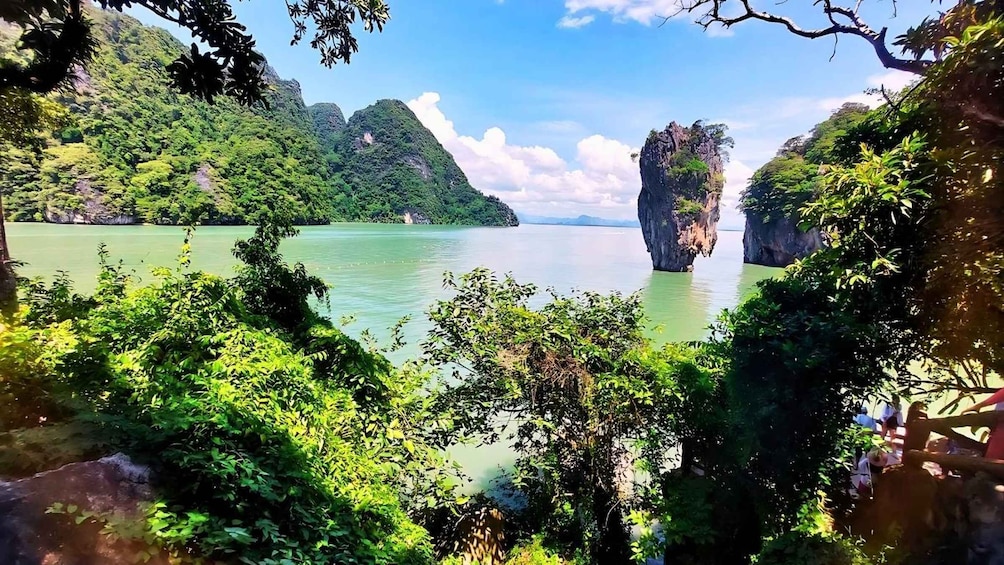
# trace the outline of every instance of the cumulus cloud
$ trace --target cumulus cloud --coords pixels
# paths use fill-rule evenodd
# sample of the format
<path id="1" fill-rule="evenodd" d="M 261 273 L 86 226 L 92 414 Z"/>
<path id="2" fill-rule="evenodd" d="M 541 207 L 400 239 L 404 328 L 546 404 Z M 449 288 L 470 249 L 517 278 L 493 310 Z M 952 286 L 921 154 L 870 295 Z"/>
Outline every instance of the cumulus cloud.
<path id="1" fill-rule="evenodd" d="M 884 89 L 890 93 L 895 93 L 907 87 L 916 79 L 916 75 L 898 70 L 892 70 L 885 73 L 871 76 L 867 78 L 867 91 L 843 97 L 826 98 L 817 102 L 820 108 L 831 112 L 846 103 L 852 102 L 864 104 L 874 108 L 885 102 L 881 94 L 872 91 L 878 89 Z"/>
<path id="2" fill-rule="evenodd" d="M 679 0 L 565 0 L 565 7 L 568 13 L 566 18 L 587 10 L 593 10 L 609 14 L 618 22 L 634 21 L 646 25 L 650 25 L 654 22 L 679 13 Z"/>
<path id="3" fill-rule="evenodd" d="M 591 23 L 595 20 L 595 16 L 589 15 L 578 17 L 567 15 L 559 20 L 557 24 L 558 28 L 573 29 L 583 27 Z"/>
<path id="4" fill-rule="evenodd" d="M 407 104 L 421 121 L 452 154 L 473 185 L 483 191 L 496 195 L 521 210 L 536 213 L 560 211 L 568 213 L 597 212 L 604 209 L 610 217 L 630 217 L 634 212 L 634 204 L 640 188 L 640 179 L 637 165 L 630 156 L 639 150 L 617 140 L 598 135 L 587 136 L 577 143 L 574 163 L 565 162 L 552 148 L 540 146 L 522 146 L 510 143 L 504 131 L 497 127 L 488 128 L 480 137 L 461 135 L 440 108 L 441 96 L 434 92 L 427 92 Z"/>
<path id="5" fill-rule="evenodd" d="M 720 226 L 724 229 L 742 229 L 745 219 L 738 207 L 741 192 L 747 185 L 755 170 L 741 161 L 733 159 L 726 163 L 724 170 L 726 183 L 722 193 Z"/>

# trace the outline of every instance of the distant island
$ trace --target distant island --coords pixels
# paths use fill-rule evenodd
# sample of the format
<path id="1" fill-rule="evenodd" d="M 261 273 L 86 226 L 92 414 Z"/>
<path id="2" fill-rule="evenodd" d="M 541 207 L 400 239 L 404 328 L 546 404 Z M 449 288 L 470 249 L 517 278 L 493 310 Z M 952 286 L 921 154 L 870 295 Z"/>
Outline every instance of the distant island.
<path id="1" fill-rule="evenodd" d="M 69 88 L 53 96 L 69 110 L 67 123 L 54 131 L 41 152 L 6 145 L 0 149 L 0 187 L 9 220 L 60 223 L 105 224 L 249 224 L 278 203 L 296 224 L 321 224 L 339 221 L 500 226 L 516 226 L 516 216 L 505 203 L 474 188 L 453 157 L 400 100 L 380 100 L 347 118 L 335 103 L 305 104 L 299 82 L 282 79 L 271 67 L 266 67 L 267 104 L 245 107 L 223 97 L 210 104 L 170 90 L 167 64 L 186 51 L 186 46 L 164 30 L 147 26 L 127 15 L 87 7 L 97 47 L 91 64 L 77 73 Z M 18 26 L 0 26 L 0 59 L 17 56 Z"/>
<path id="2" fill-rule="evenodd" d="M 539 216 L 517 213 L 520 222 L 524 224 L 551 225 L 588 226 L 617 227 L 627 227 L 640 228 L 640 222 L 636 219 L 620 220 L 603 218 L 585 215 L 581 215 L 575 218 L 566 218 Z"/>

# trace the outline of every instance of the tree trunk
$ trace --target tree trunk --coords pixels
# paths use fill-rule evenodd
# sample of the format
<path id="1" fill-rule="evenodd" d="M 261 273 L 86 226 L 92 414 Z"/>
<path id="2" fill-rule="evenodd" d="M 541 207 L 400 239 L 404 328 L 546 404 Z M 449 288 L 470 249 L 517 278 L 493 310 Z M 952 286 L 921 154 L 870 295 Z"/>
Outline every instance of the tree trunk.
<path id="1" fill-rule="evenodd" d="M 615 481 L 612 477 L 596 477 L 593 491 L 593 511 L 597 524 L 599 537 L 594 552 L 594 563 L 617 565 L 628 565 L 631 561 L 630 540 L 616 493 L 616 486 Z"/>
<path id="2" fill-rule="evenodd" d="M 0 312 L 16 309 L 17 305 L 16 278 L 10 256 L 6 238 L 4 215 L 4 211 L 2 201 L 2 194 L 0 194 Z"/>

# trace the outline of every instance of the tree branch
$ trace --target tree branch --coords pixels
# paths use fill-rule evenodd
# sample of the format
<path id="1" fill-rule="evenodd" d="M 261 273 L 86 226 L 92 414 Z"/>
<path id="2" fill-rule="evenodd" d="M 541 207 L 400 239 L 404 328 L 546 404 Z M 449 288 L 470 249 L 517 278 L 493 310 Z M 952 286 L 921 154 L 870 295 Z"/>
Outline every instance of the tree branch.
<path id="1" fill-rule="evenodd" d="M 727 28 L 748 20 L 756 20 L 783 26 L 792 34 L 802 37 L 812 39 L 843 34 L 861 37 L 871 44 L 880 62 L 887 68 L 923 75 L 932 64 L 932 60 L 898 58 L 892 53 L 886 44 L 887 28 L 874 30 L 859 17 L 858 13 L 862 0 L 858 0 L 853 8 L 832 5 L 832 0 L 816 0 L 815 4 L 821 8 L 831 25 L 822 28 L 812 29 L 803 28 L 790 18 L 754 9 L 748 0 L 739 0 L 744 10 L 736 16 L 724 16 L 721 11 L 726 0 L 692 0 L 691 4 L 683 4 L 678 13 L 700 14 L 695 21 L 706 29 L 711 25 L 717 23 Z"/>

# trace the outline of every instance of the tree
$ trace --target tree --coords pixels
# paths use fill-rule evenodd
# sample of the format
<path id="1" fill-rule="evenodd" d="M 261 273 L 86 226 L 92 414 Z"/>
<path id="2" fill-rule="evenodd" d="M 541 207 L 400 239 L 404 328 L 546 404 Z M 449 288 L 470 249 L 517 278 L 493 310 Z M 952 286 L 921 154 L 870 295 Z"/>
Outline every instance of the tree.
<path id="1" fill-rule="evenodd" d="M 826 150 L 833 158 L 818 177 L 813 196 L 799 212 L 807 224 L 822 229 L 830 245 L 790 268 L 782 279 L 761 283 L 758 295 L 725 317 L 716 329 L 715 346 L 724 360 L 723 394 L 731 427 L 719 452 L 736 459 L 711 468 L 706 477 L 747 485 L 744 500 L 752 500 L 759 515 L 748 527 L 769 538 L 796 524 L 819 490 L 835 496 L 841 491 L 841 457 L 851 419 L 860 401 L 889 389 L 905 389 L 915 395 L 954 393 L 953 407 L 970 394 L 986 391 L 988 382 L 1004 370 L 1004 193 L 1000 165 L 1004 142 L 1000 106 L 1004 85 L 1004 7 L 1000 2 L 960 1 L 935 22 L 925 22 L 898 42 L 916 57 L 937 53 L 924 67 L 922 80 L 846 131 Z M 802 150 L 801 142 L 787 145 Z"/>
<path id="2" fill-rule="evenodd" d="M 19 89 L 0 89 L 0 147 L 11 145 L 38 149 L 44 142 L 38 135 L 38 131 L 55 129 L 65 121 L 67 113 L 64 107 L 39 95 Z M 16 291 L 16 279 L 7 241 L 4 221 L 3 194 L 0 190 L 0 311 L 13 307 Z M 0 155 L 0 160 L 7 159 L 6 155 Z"/>
<path id="3" fill-rule="evenodd" d="M 810 39 L 847 35 L 860 37 L 871 44 L 881 63 L 888 68 L 922 75 L 936 60 L 931 58 L 924 58 L 924 53 L 913 52 L 913 57 L 896 57 L 887 42 L 888 28 L 873 29 L 858 15 L 863 0 L 858 0 L 852 5 L 843 5 L 833 0 L 822 0 L 816 3 L 830 24 L 817 28 L 804 28 L 790 18 L 779 14 L 758 10 L 751 6 L 751 0 L 685 0 L 678 11 L 697 15 L 697 23 L 706 28 L 714 24 L 730 27 L 745 21 L 754 20 L 781 25 L 793 34 Z M 894 45 L 900 44 L 906 38 L 922 33 L 928 29 L 930 22 L 926 21 L 897 40 Z M 738 13 L 734 12 L 733 7 L 739 7 Z"/>
<path id="4" fill-rule="evenodd" d="M 559 546 L 567 556 L 582 551 L 595 563 L 625 564 L 632 558 L 626 513 L 638 500 L 629 483 L 633 464 L 650 455 L 661 462 L 674 441 L 683 395 L 678 383 L 707 379 L 686 346 L 655 349 L 643 335 L 645 325 L 638 296 L 584 294 L 567 297 L 551 296 L 551 301 L 536 310 L 529 305 L 537 289 L 508 277 L 500 282 L 488 270 L 480 269 L 456 279 L 448 275 L 446 285 L 457 292 L 452 299 L 439 302 L 429 313 L 434 325 L 425 348 L 427 358 L 437 366 L 460 368 L 452 385 L 442 392 L 440 402 L 452 411 L 460 430 L 490 443 L 506 436 L 518 454 L 512 483 L 529 501 L 520 522 L 527 530 L 544 532 L 548 543 Z M 647 467 L 660 472 L 660 462 Z"/>
<path id="5" fill-rule="evenodd" d="M 255 40 L 235 18 L 230 0 L 98 0 L 102 8 L 118 10 L 132 6 L 144 7 L 163 19 L 187 29 L 206 46 L 206 51 L 193 42 L 190 52 L 182 55 L 169 67 L 173 85 L 184 93 L 210 100 L 223 93 L 245 103 L 260 102 L 268 86 L 264 76 L 264 58 L 255 49 Z M 0 18 L 22 26 L 21 48 L 32 55 L 28 63 L 0 62 L 0 89 L 19 88 L 38 93 L 49 93 L 71 78 L 75 65 L 85 65 L 92 50 L 89 25 L 81 0 L 21 0 L 0 8 Z M 311 47 L 320 52 L 322 64 L 329 67 L 340 61 L 348 62 L 358 50 L 358 43 L 353 33 L 353 26 L 358 20 L 366 31 L 381 30 L 389 17 L 388 6 L 381 0 L 337 0 L 325 2 L 306 0 L 290 0 L 286 3 L 294 31 L 292 43 L 301 42 L 312 28 Z"/>

